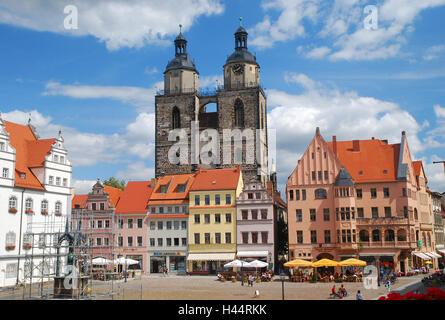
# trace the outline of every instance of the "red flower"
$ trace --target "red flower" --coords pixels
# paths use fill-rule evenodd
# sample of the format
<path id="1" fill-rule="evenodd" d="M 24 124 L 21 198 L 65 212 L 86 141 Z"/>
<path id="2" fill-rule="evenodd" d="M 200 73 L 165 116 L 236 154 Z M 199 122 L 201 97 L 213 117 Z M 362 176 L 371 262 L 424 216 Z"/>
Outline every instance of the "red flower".
<path id="1" fill-rule="evenodd" d="M 381 297 L 377 299 L 379 300 L 388 300 L 384 297 L 386 296 L 381 296 Z"/>

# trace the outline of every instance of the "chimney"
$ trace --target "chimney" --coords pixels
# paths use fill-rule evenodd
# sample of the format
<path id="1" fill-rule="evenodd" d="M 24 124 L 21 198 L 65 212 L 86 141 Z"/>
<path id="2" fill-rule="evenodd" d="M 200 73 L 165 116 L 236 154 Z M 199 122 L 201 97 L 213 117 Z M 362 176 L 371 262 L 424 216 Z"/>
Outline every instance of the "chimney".
<path id="1" fill-rule="evenodd" d="M 155 178 L 151 179 L 151 183 L 150 187 L 153 188 L 155 188 L 157 180 L 158 179 Z"/>
<path id="2" fill-rule="evenodd" d="M 353 140 L 353 151 L 358 152 L 360 151 L 360 141 L 358 140 Z"/>
<path id="3" fill-rule="evenodd" d="M 372 140 L 375 140 L 375 137 L 372 137 Z"/>
<path id="4" fill-rule="evenodd" d="M 337 145 L 336 136 L 333 136 L 332 140 L 333 144 L 333 151 L 336 156 L 337 154 Z"/>
<path id="5" fill-rule="evenodd" d="M 388 140 L 381 140 L 386 144 L 388 144 Z"/>
<path id="6" fill-rule="evenodd" d="M 316 127 L 316 131 L 315 135 L 318 136 L 320 136 L 320 131 L 319 127 Z"/>

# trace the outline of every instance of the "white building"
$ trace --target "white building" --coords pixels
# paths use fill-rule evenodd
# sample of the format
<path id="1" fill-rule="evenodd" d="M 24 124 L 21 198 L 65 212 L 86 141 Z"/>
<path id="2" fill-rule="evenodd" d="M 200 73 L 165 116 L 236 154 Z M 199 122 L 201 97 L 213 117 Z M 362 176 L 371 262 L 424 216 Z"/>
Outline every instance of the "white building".
<path id="1" fill-rule="evenodd" d="M 71 185 L 72 168 L 67 156 L 63 138 L 60 132 L 58 138 L 40 140 L 29 120 L 28 125 L 22 125 L 2 120 L 0 115 L 0 211 L 1 218 L 0 229 L 0 287 L 13 285 L 24 282 L 24 273 L 30 271 L 30 266 L 25 264 L 25 257 L 32 252 L 34 258 L 33 274 L 39 269 L 38 263 L 45 245 L 57 239 L 49 239 L 50 235 L 41 234 L 37 237 L 29 237 L 26 233 L 63 232 L 65 219 L 71 212 Z M 44 265 L 45 268 L 54 268 L 54 265 Z"/>

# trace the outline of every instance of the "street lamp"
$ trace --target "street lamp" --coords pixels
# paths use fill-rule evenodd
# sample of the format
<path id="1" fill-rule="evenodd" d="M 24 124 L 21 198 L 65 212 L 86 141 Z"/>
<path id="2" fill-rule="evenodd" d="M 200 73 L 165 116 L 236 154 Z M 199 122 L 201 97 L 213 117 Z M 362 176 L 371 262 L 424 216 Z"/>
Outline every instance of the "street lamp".
<path id="1" fill-rule="evenodd" d="M 283 271 L 280 275 L 280 277 L 282 284 L 282 300 L 284 300 L 284 282 L 286 278 L 286 276 L 284 272 Z"/>

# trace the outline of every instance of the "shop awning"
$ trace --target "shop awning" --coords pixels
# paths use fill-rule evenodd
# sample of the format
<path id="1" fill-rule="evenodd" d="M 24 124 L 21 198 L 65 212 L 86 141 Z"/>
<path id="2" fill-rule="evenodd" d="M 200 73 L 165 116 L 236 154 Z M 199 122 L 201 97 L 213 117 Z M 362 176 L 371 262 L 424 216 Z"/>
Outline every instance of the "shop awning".
<path id="1" fill-rule="evenodd" d="M 431 260 L 431 257 L 423 253 L 419 252 L 412 252 L 412 254 L 413 254 L 420 258 L 424 260 Z"/>
<path id="2" fill-rule="evenodd" d="M 434 252 L 425 252 L 425 254 L 433 258 L 441 258 L 441 255 L 438 254 Z"/>
<path id="3" fill-rule="evenodd" d="M 437 251 L 442 253 L 445 254 L 445 249 L 437 249 Z"/>
<path id="4" fill-rule="evenodd" d="M 190 261 L 231 261 L 235 259 L 235 253 L 206 253 L 192 254 L 192 253 L 188 255 L 187 260 Z"/>
<path id="5" fill-rule="evenodd" d="M 237 256 L 238 257 L 267 257 L 269 253 L 268 251 L 238 251 Z"/>

